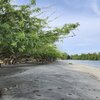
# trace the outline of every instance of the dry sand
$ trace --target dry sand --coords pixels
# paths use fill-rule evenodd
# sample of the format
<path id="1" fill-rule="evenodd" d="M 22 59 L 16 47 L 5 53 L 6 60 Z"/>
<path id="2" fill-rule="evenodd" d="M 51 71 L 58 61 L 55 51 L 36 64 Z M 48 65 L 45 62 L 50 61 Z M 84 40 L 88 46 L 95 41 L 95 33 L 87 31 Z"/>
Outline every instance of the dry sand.
<path id="1" fill-rule="evenodd" d="M 92 75 L 98 79 L 99 81 L 100 79 L 100 68 L 97 68 L 90 66 L 78 64 L 72 64 L 71 66 L 70 64 L 70 69 L 78 71 L 87 73 Z"/>
<path id="2" fill-rule="evenodd" d="M 71 65 L 66 62 L 61 61 L 57 61 L 57 62 L 48 65 L 30 66 L 26 67 L 10 68 L 4 68 L 0 69 L 0 88 L 7 88 L 4 95 L 3 96 L 0 100 L 100 100 L 100 79 L 99 81 L 100 73 L 100 69 L 82 65 Z"/>

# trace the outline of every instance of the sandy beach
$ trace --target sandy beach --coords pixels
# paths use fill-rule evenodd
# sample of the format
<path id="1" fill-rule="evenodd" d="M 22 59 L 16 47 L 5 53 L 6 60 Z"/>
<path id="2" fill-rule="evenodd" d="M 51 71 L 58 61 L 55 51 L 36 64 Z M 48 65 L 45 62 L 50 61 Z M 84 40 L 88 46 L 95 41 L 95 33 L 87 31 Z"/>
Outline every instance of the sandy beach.
<path id="1" fill-rule="evenodd" d="M 75 70 L 88 73 L 95 76 L 95 77 L 99 79 L 97 80 L 100 80 L 100 68 L 95 68 L 90 66 L 82 65 L 74 65 L 72 66 L 76 68 L 73 70 Z"/>
<path id="2" fill-rule="evenodd" d="M 100 79 L 100 68 L 97 68 L 90 66 L 79 64 L 71 64 L 73 65 L 69 65 L 71 70 L 74 70 L 87 73 L 92 75 L 98 79 L 99 81 Z"/>
<path id="3" fill-rule="evenodd" d="M 34 66 L 16 67 L 12 67 L 4 68 L 4 67 L 0 69 L 0 88 L 4 89 L 4 94 L 0 100 L 100 100 L 100 68 L 96 68 L 83 65 L 69 64 L 66 62 L 61 61 L 57 61 L 51 64 L 50 64 Z"/>

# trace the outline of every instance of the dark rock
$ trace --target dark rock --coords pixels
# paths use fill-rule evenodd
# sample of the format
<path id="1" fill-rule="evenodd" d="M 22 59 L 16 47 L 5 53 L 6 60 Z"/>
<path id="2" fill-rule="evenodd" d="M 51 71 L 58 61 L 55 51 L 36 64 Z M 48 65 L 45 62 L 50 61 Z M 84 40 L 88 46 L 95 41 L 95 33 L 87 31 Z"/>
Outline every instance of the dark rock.
<path id="1" fill-rule="evenodd" d="M 58 87 L 58 89 L 63 89 L 60 87 Z"/>
<path id="2" fill-rule="evenodd" d="M 2 97 L 4 92 L 3 89 L 0 89 L 0 97 Z"/>
<path id="3" fill-rule="evenodd" d="M 49 89 L 47 90 L 52 91 L 52 89 Z"/>
<path id="4" fill-rule="evenodd" d="M 39 92 L 39 90 L 34 90 L 33 93 Z"/>
<path id="5" fill-rule="evenodd" d="M 97 96 L 96 98 L 98 98 Z"/>
<path id="6" fill-rule="evenodd" d="M 36 94 L 38 96 L 42 96 L 40 94 Z"/>
<path id="7" fill-rule="evenodd" d="M 72 95 L 70 92 L 68 95 Z"/>

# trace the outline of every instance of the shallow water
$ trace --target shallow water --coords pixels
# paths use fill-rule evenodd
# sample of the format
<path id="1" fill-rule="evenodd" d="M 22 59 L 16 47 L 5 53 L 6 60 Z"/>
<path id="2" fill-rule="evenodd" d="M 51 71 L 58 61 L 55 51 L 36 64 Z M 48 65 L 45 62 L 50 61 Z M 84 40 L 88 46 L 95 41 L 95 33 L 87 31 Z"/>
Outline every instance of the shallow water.
<path id="1" fill-rule="evenodd" d="M 87 60 L 64 60 L 68 62 L 68 63 L 79 64 L 88 65 L 94 67 L 100 68 L 100 61 Z"/>

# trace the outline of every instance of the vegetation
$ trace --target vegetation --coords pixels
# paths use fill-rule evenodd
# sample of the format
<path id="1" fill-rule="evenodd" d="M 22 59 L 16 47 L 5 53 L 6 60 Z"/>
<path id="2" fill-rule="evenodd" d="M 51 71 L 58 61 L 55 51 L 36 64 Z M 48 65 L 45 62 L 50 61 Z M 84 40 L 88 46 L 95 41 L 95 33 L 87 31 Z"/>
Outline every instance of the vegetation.
<path id="1" fill-rule="evenodd" d="M 76 54 L 77 55 L 73 55 L 69 58 L 76 60 L 100 60 L 100 52 L 98 53 L 91 53 L 78 55 Z"/>
<path id="2" fill-rule="evenodd" d="M 69 54 L 63 53 L 63 55 L 64 57 L 62 58 L 66 59 L 79 60 L 100 60 L 100 52 L 98 53 L 93 53 L 83 54 L 77 55 L 79 54 L 71 55 L 67 55 Z"/>
<path id="3" fill-rule="evenodd" d="M 70 59 L 70 55 L 69 55 L 66 53 L 62 53 L 62 57 L 61 58 L 62 60 L 66 59 Z"/>
<path id="4" fill-rule="evenodd" d="M 14 5 L 10 2 L 13 0 L 0 0 L 0 59 L 5 60 L 6 58 L 8 62 L 11 63 L 11 62 L 15 63 L 15 60 L 13 59 L 17 59 L 22 58 L 28 56 L 28 57 L 32 57 L 38 61 L 38 60 L 43 59 L 47 59 L 51 60 L 51 57 L 54 61 L 56 58 L 60 58 L 62 57 L 62 53 L 59 51 L 57 49 L 55 42 L 69 34 L 70 32 L 79 26 L 79 24 L 78 23 L 72 24 L 66 24 L 61 27 L 56 27 L 52 29 L 50 28 L 48 24 L 49 20 L 49 16 L 47 16 L 44 18 L 40 18 L 38 15 L 42 13 L 42 11 L 40 8 L 36 7 L 36 1 L 34 0 L 30 0 L 30 3 L 26 5 Z"/>

